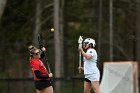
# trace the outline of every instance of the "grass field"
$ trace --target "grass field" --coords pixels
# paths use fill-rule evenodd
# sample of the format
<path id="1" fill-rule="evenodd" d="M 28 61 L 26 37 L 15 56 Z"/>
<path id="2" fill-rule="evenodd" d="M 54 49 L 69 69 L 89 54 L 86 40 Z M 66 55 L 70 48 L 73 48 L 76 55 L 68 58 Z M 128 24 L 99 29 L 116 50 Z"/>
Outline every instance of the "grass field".
<path id="1" fill-rule="evenodd" d="M 83 81 L 81 80 L 76 80 L 74 81 L 64 81 L 62 84 L 62 93 L 84 93 Z M 90 93 L 94 93 L 92 89 Z"/>
<path id="2" fill-rule="evenodd" d="M 139 85 L 139 93 L 140 93 L 140 83 Z"/>

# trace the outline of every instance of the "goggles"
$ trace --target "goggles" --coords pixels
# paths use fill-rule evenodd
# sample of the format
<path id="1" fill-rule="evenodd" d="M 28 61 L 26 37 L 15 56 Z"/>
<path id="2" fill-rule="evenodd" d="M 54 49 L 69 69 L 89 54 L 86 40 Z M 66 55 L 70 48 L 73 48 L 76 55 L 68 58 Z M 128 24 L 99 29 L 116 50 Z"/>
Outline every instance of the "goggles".
<path id="1" fill-rule="evenodd" d="M 86 45 L 90 42 L 85 42 L 82 44 Z"/>
<path id="2" fill-rule="evenodd" d="M 41 50 L 37 49 L 31 52 L 29 53 L 32 55 L 40 55 L 40 51 Z"/>
<path id="3" fill-rule="evenodd" d="M 38 53 L 35 53 L 35 55 L 40 55 L 40 52 L 36 52 Z"/>

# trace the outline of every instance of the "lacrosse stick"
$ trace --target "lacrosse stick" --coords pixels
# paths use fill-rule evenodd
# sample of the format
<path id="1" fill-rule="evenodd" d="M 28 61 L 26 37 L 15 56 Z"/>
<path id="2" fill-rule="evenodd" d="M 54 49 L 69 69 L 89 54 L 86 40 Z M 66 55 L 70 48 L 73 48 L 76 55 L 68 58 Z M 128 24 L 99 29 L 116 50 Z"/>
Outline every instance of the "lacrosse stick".
<path id="1" fill-rule="evenodd" d="M 40 34 L 38 34 L 38 41 L 40 49 L 43 47 L 44 47 L 44 45 L 42 41 L 42 38 Z M 46 51 L 44 52 L 45 58 L 45 60 L 47 64 L 48 72 L 51 73 L 50 67 L 48 61 Z"/>
<path id="2" fill-rule="evenodd" d="M 79 50 L 79 65 L 78 70 L 79 68 L 79 73 L 81 73 L 81 67 L 82 69 L 81 62 L 81 52 Z M 80 49 L 82 47 L 82 43 L 83 39 L 82 36 L 79 36 L 78 42 L 79 46 Z"/>

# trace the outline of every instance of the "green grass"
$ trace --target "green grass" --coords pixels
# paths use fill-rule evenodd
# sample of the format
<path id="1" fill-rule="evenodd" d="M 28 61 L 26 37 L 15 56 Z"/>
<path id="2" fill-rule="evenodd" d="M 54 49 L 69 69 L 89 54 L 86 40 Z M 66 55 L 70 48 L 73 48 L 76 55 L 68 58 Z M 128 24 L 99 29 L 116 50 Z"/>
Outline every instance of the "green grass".
<path id="1" fill-rule="evenodd" d="M 140 82 L 139 84 L 139 93 L 140 93 Z"/>
<path id="2" fill-rule="evenodd" d="M 81 81 L 77 82 L 79 81 L 72 81 L 74 82 L 70 81 L 64 81 L 62 84 L 62 93 L 83 93 L 83 82 Z"/>
<path id="3" fill-rule="evenodd" d="M 6 90 L 7 86 L 8 85 L 4 82 L 0 82 L 0 93 L 4 92 L 2 91 L 5 90 Z"/>
<path id="4" fill-rule="evenodd" d="M 62 84 L 62 93 L 84 93 L 84 89 L 83 82 L 82 80 L 77 80 L 73 81 L 64 81 Z M 92 89 L 90 93 L 94 93 Z"/>

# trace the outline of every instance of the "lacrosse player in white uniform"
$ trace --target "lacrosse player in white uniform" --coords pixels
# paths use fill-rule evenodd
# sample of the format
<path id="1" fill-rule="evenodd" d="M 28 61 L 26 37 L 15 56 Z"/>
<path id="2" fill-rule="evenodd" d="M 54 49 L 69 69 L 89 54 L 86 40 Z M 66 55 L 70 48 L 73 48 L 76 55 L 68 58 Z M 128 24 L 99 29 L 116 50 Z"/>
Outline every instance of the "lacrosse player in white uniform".
<path id="1" fill-rule="evenodd" d="M 79 47 L 79 50 L 83 56 L 84 65 L 83 66 L 84 73 L 85 77 L 84 84 L 84 93 L 90 93 L 90 90 L 93 88 L 94 93 L 100 93 L 99 83 L 100 75 L 99 69 L 97 67 L 97 53 L 95 49 L 94 50 L 95 44 L 95 40 L 91 38 L 86 38 L 83 43 L 83 48 L 81 47 Z M 85 51 L 83 50 L 84 48 L 85 50 Z"/>

